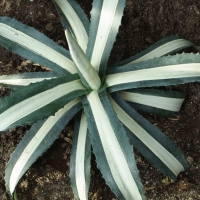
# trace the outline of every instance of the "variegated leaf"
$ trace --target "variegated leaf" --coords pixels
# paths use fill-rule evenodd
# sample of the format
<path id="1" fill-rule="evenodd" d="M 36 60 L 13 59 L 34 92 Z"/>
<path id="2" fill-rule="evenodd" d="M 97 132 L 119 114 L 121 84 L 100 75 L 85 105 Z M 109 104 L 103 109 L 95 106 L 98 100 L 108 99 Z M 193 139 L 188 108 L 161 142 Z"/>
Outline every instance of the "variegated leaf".
<path id="1" fill-rule="evenodd" d="M 193 46 L 196 47 L 193 43 L 177 35 L 173 36 L 171 36 L 160 40 L 148 48 L 141 52 L 121 62 L 115 64 L 114 66 L 120 66 L 133 63 L 137 63 L 143 61 L 151 59 L 156 58 L 177 52 L 182 49 Z"/>
<path id="2" fill-rule="evenodd" d="M 63 107 L 70 101 L 82 95 L 87 93 L 87 91 L 83 86 L 80 81 L 79 77 L 76 75 L 70 75 L 72 76 L 67 76 L 50 80 L 45 80 L 41 82 L 32 84 L 28 86 L 26 86 L 19 90 L 12 92 L 10 96 L 0 99 L 0 132 L 16 126 L 24 124 L 29 124 L 45 118 L 55 113 L 59 109 Z"/>
<path id="3" fill-rule="evenodd" d="M 68 30 L 65 30 L 65 33 L 67 38 L 71 56 L 76 66 L 82 81 L 85 87 L 89 89 L 99 89 L 100 85 L 101 85 L 101 81 L 97 73 L 90 63 L 88 59 L 85 54 L 76 41 L 71 35 Z"/>
<path id="4" fill-rule="evenodd" d="M 87 55 L 92 65 L 96 70 L 99 74 L 102 81 L 104 79 L 107 63 L 110 53 L 111 50 L 116 37 L 123 13 L 123 10 L 125 6 L 125 0 L 94 0 L 92 9 L 91 14 L 91 20 L 88 45 L 87 51 Z"/>
<path id="5" fill-rule="evenodd" d="M 153 114 L 170 117 L 175 116 L 177 115 L 185 98 L 185 95 L 179 92 L 162 90 L 154 89 L 134 89 L 132 90 L 120 91 L 119 94 L 122 98 L 128 102 L 133 108 L 146 112 Z"/>
<path id="6" fill-rule="evenodd" d="M 47 120 L 36 122 L 31 128 L 25 135 L 15 150 L 10 159 L 7 165 L 5 176 L 6 186 L 8 193 L 12 196 L 14 191 L 17 184 L 20 179 L 29 168 L 37 159 L 42 154 L 47 150 L 58 137 L 60 133 L 64 128 L 71 118 L 80 110 L 82 106 L 81 107 L 80 99 L 76 99 L 70 102 L 57 112 L 56 111 L 55 116 L 50 116 Z"/>
<path id="7" fill-rule="evenodd" d="M 177 175 L 182 171 L 188 168 L 188 164 L 183 155 L 173 142 L 164 134 L 160 130 L 154 126 L 140 115 L 123 100 L 120 97 L 116 92 L 109 98 L 117 115 L 120 120 L 124 125 L 131 142 L 138 150 L 151 164 L 157 168 L 162 172 L 171 178 L 176 179 Z"/>
<path id="8" fill-rule="evenodd" d="M 10 51 L 11 51 L 17 54 L 34 62 L 40 63 L 42 65 L 46 66 L 54 71 L 58 74 L 63 76 L 69 73 L 73 74 L 77 72 L 75 67 L 73 63 L 70 59 L 69 52 L 47 37 L 41 33 L 34 29 L 14 19 L 7 17 L 0 17 L 0 44 Z"/>
<path id="9" fill-rule="evenodd" d="M 134 64 L 129 64 L 125 66 L 119 67 L 113 67 L 108 69 L 107 74 L 106 80 L 107 86 L 110 92 L 119 91 L 119 90 L 135 88 L 147 87 L 158 86 L 164 86 L 181 84 L 191 82 L 200 81 L 200 54 L 179 54 L 181 55 L 170 56 L 158 58 Z"/>
<path id="10" fill-rule="evenodd" d="M 84 112 L 82 112 L 82 115 L 79 115 L 76 120 L 75 125 L 73 139 L 72 150 L 70 160 L 70 178 L 73 191 L 77 199 L 86 200 L 88 199 L 88 192 L 90 181 L 90 168 L 91 152 L 91 148 L 90 139 L 88 135 L 88 131 L 87 126 L 86 117 Z"/>
<path id="11" fill-rule="evenodd" d="M 97 91 L 93 91 L 82 99 L 83 104 L 86 114 L 88 123 L 88 127 L 90 131 L 91 135 L 91 141 L 94 153 L 95 153 L 98 167 L 101 171 L 106 182 L 119 199 L 129 199 L 134 200 L 145 199 L 144 196 L 142 187 L 135 162 L 133 154 L 133 149 L 129 142 L 125 132 L 122 125 L 119 121 L 105 93 L 98 95 Z"/>
<path id="12" fill-rule="evenodd" d="M 41 81 L 50 79 L 57 78 L 57 75 L 53 72 L 31 72 L 29 73 L 23 73 L 11 75 L 4 75 L 0 76 L 0 84 L 10 88 L 13 89 L 18 88 L 20 86 L 26 86 L 30 84 L 31 83 L 41 82 Z"/>
<path id="13" fill-rule="evenodd" d="M 86 51 L 88 40 L 89 25 L 89 21 L 86 15 L 80 6 L 73 0 L 53 0 L 59 13 L 61 14 L 62 18 L 62 23 L 65 28 L 67 27 L 70 29 L 77 40 L 78 43 L 84 52 Z"/>

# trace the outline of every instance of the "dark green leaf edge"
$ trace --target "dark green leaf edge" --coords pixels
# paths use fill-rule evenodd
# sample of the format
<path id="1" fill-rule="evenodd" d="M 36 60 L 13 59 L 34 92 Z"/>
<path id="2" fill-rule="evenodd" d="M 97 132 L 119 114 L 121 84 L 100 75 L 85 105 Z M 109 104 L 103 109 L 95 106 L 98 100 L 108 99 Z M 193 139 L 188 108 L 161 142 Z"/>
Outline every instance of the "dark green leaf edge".
<path id="1" fill-rule="evenodd" d="M 105 170 L 103 177 L 105 176 L 105 177 L 109 178 L 109 183 L 106 184 L 110 185 L 108 186 L 113 185 L 113 187 L 117 188 L 117 186 L 113 178 L 109 167 L 108 168 L 108 163 L 105 155 L 99 135 L 94 118 L 89 102 L 85 96 L 84 96 L 81 98 L 83 106 L 87 119 L 88 127 L 90 134 L 90 139 L 93 149 L 92 148 L 94 155 L 95 153 L 97 163 L 99 163 L 100 162 L 102 170 Z M 118 197 L 119 195 L 121 196 L 120 192 L 117 193 Z M 97 151 L 95 147 L 99 147 Z M 94 144 L 97 143 L 98 145 L 98 146 Z M 100 168 L 100 166 L 97 167 Z"/>
<path id="2" fill-rule="evenodd" d="M 182 64 L 193 63 L 200 63 L 200 55 L 198 52 L 197 54 L 191 53 L 181 53 L 183 54 L 178 54 L 171 56 L 171 55 L 158 58 L 150 59 L 152 60 L 142 61 L 143 62 L 129 64 L 113 68 L 108 68 L 107 73 L 107 75 L 111 74 L 115 74 L 125 72 L 135 71 L 138 70 L 154 68 L 163 66 L 172 65 Z"/>
<path id="3" fill-rule="evenodd" d="M 178 114 L 178 112 L 175 112 L 167 110 L 154 107 L 141 104 L 133 102 L 126 101 L 130 106 L 137 110 L 138 110 L 149 113 L 150 114 L 162 116 L 167 117 L 176 117 Z M 186 95 L 180 92 L 174 91 L 161 90 L 155 89 L 148 89 L 144 88 L 146 89 L 137 89 L 127 90 L 124 92 L 130 92 L 142 94 L 149 95 L 159 96 L 161 97 L 178 98 L 185 98 Z"/>
<path id="4" fill-rule="evenodd" d="M 107 89 L 108 93 L 111 93 L 116 92 L 121 90 L 125 90 L 133 88 L 153 87 L 165 86 L 176 85 L 184 84 L 185 83 L 200 82 L 200 77 L 194 77 L 190 78 L 183 78 L 169 79 L 165 79 L 153 81 L 154 80 L 148 81 L 144 81 L 138 82 L 128 83 L 117 85 L 112 86 Z"/>
<path id="5" fill-rule="evenodd" d="M 18 120 L 9 126 L 5 128 L 6 129 L 1 131 L 4 131 L 13 128 L 17 126 L 35 123 L 36 121 L 45 119 L 51 115 L 55 115 L 56 111 L 65 106 L 67 103 L 76 98 L 86 94 L 89 91 L 85 90 L 76 90 L 72 92 L 71 92 L 56 100 L 31 113 L 24 117 Z M 41 90 L 45 88 L 46 89 L 50 86 L 56 86 L 54 80 L 58 80 L 57 79 L 51 80 L 53 81 L 47 80 L 43 81 L 43 82 L 47 82 L 43 85 L 42 82 L 36 83 L 25 87 L 12 93 L 14 93 L 15 94 L 8 97 L 3 98 L 2 101 L 4 103 L 0 104 L 2 110 L 0 111 L 8 109 L 11 106 L 18 102 L 22 101 L 25 97 L 29 98 L 30 94 L 28 94 L 29 96 L 25 96 L 23 92 L 20 92 L 25 88 L 25 90 L 31 86 L 32 85 L 35 87 L 32 88 L 31 94 L 32 96 L 38 93 L 38 90 L 36 93 L 35 89 L 36 91 L 39 83 L 42 87 L 37 89 Z M 76 75 L 72 75 L 71 80 L 73 77 L 73 79 L 77 77 Z M 66 77 L 61 77 L 63 78 L 58 78 L 61 79 L 66 79 Z M 47 83 L 47 87 L 45 84 Z M 63 81 L 66 82 L 66 80 Z M 6 109 L 4 107 L 5 105 Z"/>
<path id="6" fill-rule="evenodd" d="M 6 96 L 6 97 L 0 99 L 0 113 L 4 112 L 6 110 L 10 107 L 26 99 L 45 91 L 53 88 L 57 86 L 58 85 L 69 82 L 79 79 L 78 73 L 74 75 L 72 75 L 58 78 L 54 79 L 46 80 L 39 82 L 35 83 L 31 83 L 31 84 L 20 89 L 16 91 L 11 92 L 10 96 Z"/>
<path id="7" fill-rule="evenodd" d="M 78 16 L 82 23 L 87 33 L 89 33 L 89 29 L 90 23 L 88 18 L 84 11 L 81 7 L 76 1 L 72 0 L 68 0 L 68 2 L 74 10 Z M 66 28 L 66 27 L 70 29 L 70 32 L 71 30 L 73 34 L 73 30 L 70 25 L 63 12 L 60 8 L 55 1 L 56 0 L 53 0 L 53 1 L 58 12 L 61 16 L 61 22 L 64 28 Z"/>
<path id="8" fill-rule="evenodd" d="M 142 94 L 149 95 L 157 96 L 162 97 L 177 98 L 185 98 L 186 95 L 184 93 L 176 91 L 167 90 L 153 89 L 146 88 L 142 89 L 132 89 L 124 91 L 126 92 L 130 92 Z"/>
<path id="9" fill-rule="evenodd" d="M 93 3 L 91 14 L 91 21 L 89 35 L 88 47 L 86 53 L 86 54 L 90 60 L 92 55 L 92 54 L 98 28 L 100 17 L 102 7 L 103 3 L 103 0 L 94 0 Z M 116 36 L 118 32 L 118 28 L 114 29 L 111 29 L 111 31 L 110 33 L 103 52 L 102 59 L 100 64 L 99 73 L 100 79 L 103 81 L 105 77 L 106 70 L 107 64 L 110 54 L 111 51 L 113 47 L 113 45 L 116 39 Z M 121 19 L 123 15 L 123 11 L 125 6 L 125 0 L 120 0 L 118 3 L 116 11 L 116 13 L 114 21 L 114 27 L 119 27 L 121 23 L 121 20 L 117 20 L 120 18 Z"/>
<path id="10" fill-rule="evenodd" d="M 20 174 L 20 179 L 24 174 L 37 159 L 49 148 L 58 137 L 60 133 L 68 123 L 71 119 L 82 107 L 81 103 L 79 102 L 67 111 L 56 123 L 47 134 L 42 141 L 34 153 L 28 161 L 27 163 Z M 9 186 L 9 179 L 13 168 L 15 164 L 21 155 L 23 151 L 26 147 L 27 145 L 32 139 L 38 131 L 43 125 L 46 121 L 47 120 L 42 120 L 44 121 L 39 121 L 33 125 L 29 131 L 28 131 L 20 142 L 15 150 L 12 154 L 10 159 L 7 165 L 7 168 L 5 174 L 6 188 L 8 193 L 12 196 L 10 193 L 8 186 Z"/>
<path id="11" fill-rule="evenodd" d="M 0 44 L 8 50 L 13 52 L 21 56 L 34 62 L 36 62 L 49 68 L 56 72 L 58 75 L 62 76 L 68 74 L 69 74 L 69 72 L 58 65 L 45 58 L 40 56 L 40 55 L 33 52 L 21 46 L 16 43 L 4 38 L 5 37 L 0 36 Z M 50 47 L 56 51 L 60 53 L 66 57 L 71 60 L 70 56 L 68 51 L 43 34 L 33 28 L 26 25 L 12 18 L 6 17 L 0 17 L 0 22 L 8 25 L 11 27 L 23 32 L 33 38 Z"/>
<path id="12" fill-rule="evenodd" d="M 82 103 L 87 117 L 88 127 L 90 134 L 90 139 L 93 149 L 92 149 L 94 154 L 95 154 L 97 165 L 97 166 L 100 170 L 102 174 L 102 175 L 106 181 L 106 183 L 117 196 L 118 198 L 123 200 L 124 199 L 123 196 L 119 190 L 118 187 L 113 178 L 109 167 L 106 158 L 99 135 L 98 130 L 96 126 L 94 118 L 89 102 L 86 97 L 82 97 Z M 99 145 L 95 145 L 95 143 L 97 144 Z"/>
<path id="13" fill-rule="evenodd" d="M 78 193 L 78 191 L 76 185 L 76 163 L 75 165 L 76 159 L 76 151 L 77 147 L 78 137 L 80 126 L 81 117 L 81 113 L 79 113 L 76 117 L 74 129 L 74 133 L 72 147 L 70 159 L 70 175 L 69 173 L 70 178 L 71 186 L 75 195 L 77 199 L 80 199 Z M 90 164 L 91 158 L 91 145 L 90 141 L 89 132 L 87 132 L 87 136 L 85 146 L 85 158 L 84 156 L 85 163 L 84 161 L 85 170 L 86 186 L 86 191 L 88 194 L 90 182 L 90 174 L 91 162 Z"/>
<path id="14" fill-rule="evenodd" d="M 40 109 L 37 110 L 12 124 L 8 127 L 7 128 L 6 130 L 9 129 L 22 125 L 25 125 L 34 123 L 39 120 L 42 120 L 50 116 L 55 114 L 56 112 L 57 111 L 62 108 L 68 103 L 76 98 L 86 94 L 86 91 L 81 90 L 77 90 L 70 93 L 49 104 L 48 104 Z"/>
<path id="15" fill-rule="evenodd" d="M 46 79 L 44 78 L 51 78 L 56 77 L 56 78 L 58 77 L 56 73 L 52 72 L 31 72 L 27 73 L 23 73 L 10 75 L 4 75 L 0 76 L 0 81 L 6 80 L 10 79 L 8 80 L 19 79 L 29 79 L 42 78 Z M 13 89 L 17 89 L 19 87 L 24 85 L 13 85 L 4 83 L 0 83 L 0 85 L 2 85 L 9 88 Z"/>
<path id="16" fill-rule="evenodd" d="M 83 58 L 84 56 L 84 59 L 88 60 L 88 59 L 83 51 L 79 45 L 77 41 L 72 38 L 70 41 L 70 38 L 68 42 L 71 46 L 71 52 L 69 53 L 72 53 L 72 51 L 75 52 L 76 56 L 76 58 L 79 57 L 77 58 L 81 57 Z M 74 64 L 76 68 L 82 83 L 86 89 L 87 88 L 89 90 L 91 90 L 91 88 L 89 84 L 86 80 L 83 75 L 79 69 L 76 64 L 79 64 L 75 62 L 74 63 Z M 82 55 L 77 53 L 79 51 L 83 53 Z M 74 59 L 72 56 L 72 60 Z"/>
<path id="17" fill-rule="evenodd" d="M 111 173 L 102 145 L 98 131 L 91 108 L 89 102 L 85 96 L 83 97 L 82 98 L 82 102 L 87 118 L 88 126 L 90 133 L 90 139 L 93 149 L 96 158 L 97 166 L 100 170 L 107 184 L 116 195 L 119 199 L 123 200 L 124 198 L 114 180 Z M 112 106 L 105 93 L 104 92 L 99 95 L 102 103 L 108 115 L 113 128 L 114 128 L 118 140 L 122 148 L 127 161 L 131 172 L 137 185 L 141 195 L 144 200 L 145 198 L 143 192 L 143 187 L 140 180 L 138 173 L 138 171 L 133 153 L 133 149 L 129 147 L 131 147 L 125 132 L 121 123 L 117 118 L 115 113 L 112 108 Z M 123 138 L 122 134 L 124 134 Z"/>
<path id="18" fill-rule="evenodd" d="M 54 72 L 58 74 L 58 76 L 64 76 L 70 74 L 68 71 L 56 64 L 43 57 L 36 54 L 29 50 L 17 45 L 17 44 L 0 36 L 0 44 L 7 49 L 7 50 L 17 54 L 23 57 L 24 58 L 31 60 L 33 62 L 39 63 L 39 64 L 47 67 L 54 71 Z"/>
<path id="19" fill-rule="evenodd" d="M 180 112 L 175 112 L 167 110 L 157 108 L 149 106 L 144 105 L 137 103 L 130 102 L 126 101 L 131 107 L 137 110 L 141 111 L 154 115 L 156 115 L 164 117 L 177 117 L 179 113 Z"/>
<path id="20" fill-rule="evenodd" d="M 115 64 L 111 67 L 115 67 L 125 65 L 131 62 L 132 62 L 137 59 L 152 51 L 161 46 L 172 41 L 174 41 L 180 39 L 184 39 L 184 38 L 178 35 L 174 35 L 166 38 L 164 38 L 158 41 L 157 42 L 146 49 L 135 55 L 118 63 Z M 179 48 L 178 48 L 175 50 L 165 53 L 163 56 L 167 56 L 166 55 L 175 53 L 182 49 L 187 48 L 192 46 L 196 46 L 192 43 L 189 45 L 183 46 Z"/>
<path id="21" fill-rule="evenodd" d="M 113 129 L 116 134 L 116 136 L 120 145 L 122 149 L 130 169 L 132 176 L 133 176 L 141 195 L 144 199 L 143 188 L 143 186 L 140 179 L 138 170 L 136 164 L 135 157 L 134 159 L 134 154 L 132 146 L 129 141 L 127 137 L 127 135 L 123 127 L 123 125 L 117 117 L 117 115 L 114 110 L 106 93 L 107 92 L 104 92 L 99 95 L 103 106 L 108 116 Z"/>
<path id="22" fill-rule="evenodd" d="M 125 0 L 120 0 L 117 6 L 114 22 L 112 27 L 119 27 L 115 29 L 112 28 L 108 37 L 105 48 L 103 52 L 102 58 L 99 70 L 99 75 L 102 81 L 105 77 L 107 66 L 108 60 L 115 41 L 116 41 L 116 36 L 118 32 L 119 28 L 121 24 L 121 19 L 123 15 L 123 13 L 125 6 Z M 120 19 L 120 20 L 117 19 L 121 18 Z"/>
<path id="23" fill-rule="evenodd" d="M 77 66 L 76 68 L 82 83 L 87 90 L 92 90 L 89 84 L 84 77 L 81 72 L 78 68 Z"/>
<path id="24" fill-rule="evenodd" d="M 149 121 L 144 118 L 139 114 L 124 101 L 117 93 L 114 93 L 111 95 L 115 102 L 137 123 L 142 127 L 158 142 L 174 156 L 183 166 L 185 170 L 187 170 L 189 166 L 184 156 L 174 143 L 162 132 L 156 127 L 152 125 Z M 143 157 L 149 161 L 152 165 L 161 171 L 161 172 L 175 180 L 176 176 L 149 150 L 129 129 L 125 127 L 128 136 L 130 140 L 131 144 L 133 144 L 136 149 L 141 153 Z"/>
<path id="25" fill-rule="evenodd" d="M 103 3 L 103 0 L 93 0 L 92 7 L 92 9 L 90 13 L 91 17 L 91 20 L 89 30 L 89 37 L 88 44 L 86 52 L 86 54 L 89 60 L 91 60 L 91 58 L 93 51 L 94 44 L 95 42 L 98 29 L 98 25 L 99 25 L 101 11 Z"/>
<path id="26" fill-rule="evenodd" d="M 110 68 L 107 70 L 107 74 L 114 74 L 133 71 L 138 70 L 153 68 L 169 65 L 174 65 L 190 63 L 200 63 L 200 54 L 187 54 L 183 53 L 185 54 L 178 54 L 174 56 L 167 56 L 146 61 L 134 64 L 130 64 L 123 66 Z M 121 90 L 123 90 L 135 88 L 149 87 L 160 86 L 165 86 L 182 84 L 192 82 L 198 82 L 200 81 L 200 77 L 196 76 L 198 77 L 180 78 L 156 80 L 153 80 L 133 82 L 122 84 L 112 86 L 107 89 L 109 93 Z"/>

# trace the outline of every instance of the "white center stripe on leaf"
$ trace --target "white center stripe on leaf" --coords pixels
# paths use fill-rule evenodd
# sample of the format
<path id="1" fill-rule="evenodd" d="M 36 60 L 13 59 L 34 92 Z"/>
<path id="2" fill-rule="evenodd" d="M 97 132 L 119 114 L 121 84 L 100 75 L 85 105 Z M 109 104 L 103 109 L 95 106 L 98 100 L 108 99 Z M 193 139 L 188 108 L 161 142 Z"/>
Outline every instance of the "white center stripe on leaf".
<path id="1" fill-rule="evenodd" d="M 65 83 L 57 86 L 53 88 L 40 93 L 21 102 L 16 104 L 5 111 L 0 115 L 0 122 L 1 120 L 0 126 L 0 130 L 4 130 L 5 129 L 15 122 L 24 117 L 39 109 L 59 98 L 71 92 L 78 90 L 84 90 L 84 88 L 80 82 L 80 80 L 76 80 L 68 83 Z"/>
<path id="2" fill-rule="evenodd" d="M 131 83 L 140 81 L 155 80 L 178 78 L 183 78 L 196 77 L 200 76 L 200 63 L 191 63 L 189 64 L 185 64 L 173 65 L 158 67 L 146 69 L 124 72 L 113 74 L 107 76 L 106 81 L 108 87 L 125 83 Z"/>
<path id="3" fill-rule="evenodd" d="M 11 195 L 14 191 L 15 187 L 16 186 L 21 172 L 31 156 L 40 144 L 46 135 L 51 129 L 58 120 L 71 108 L 79 102 L 80 102 L 80 99 L 75 99 L 69 103 L 62 109 L 61 109 L 53 116 L 49 117 L 43 125 L 38 131 L 36 134 L 28 144 L 23 151 L 21 155 L 15 164 L 11 173 L 10 178 L 9 184 Z"/>
<path id="4" fill-rule="evenodd" d="M 83 111 L 82 114 L 78 137 L 77 147 L 76 160 L 76 181 L 78 192 L 79 196 L 81 200 L 87 200 L 86 188 L 85 171 L 85 163 L 84 165 L 85 159 L 85 145 L 87 133 L 87 126 L 86 117 Z"/>
<path id="5" fill-rule="evenodd" d="M 141 57 L 129 63 L 136 63 L 147 60 L 160 57 L 166 54 L 178 49 L 179 48 L 186 46 L 186 47 L 190 45 L 193 45 L 193 43 L 191 43 L 191 42 L 184 39 L 179 39 L 172 41 L 164 44 L 153 50 Z"/>
<path id="6" fill-rule="evenodd" d="M 91 63 L 92 65 L 96 70 L 98 73 L 100 65 L 103 53 L 111 28 L 116 28 L 114 27 L 113 26 L 113 22 L 115 15 L 116 9 L 118 4 L 118 0 L 111 0 L 113 1 L 108 0 L 104 0 L 103 3 L 101 14 L 100 18 L 99 25 L 95 42 L 92 55 L 91 58 Z"/>
<path id="7" fill-rule="evenodd" d="M 184 168 L 178 160 L 168 151 L 150 135 L 136 122 L 119 106 L 118 105 L 110 96 L 110 100 L 117 115 L 120 120 L 127 128 L 133 132 L 136 137 L 140 140 L 166 165 L 176 176 L 182 171 L 184 171 Z"/>
<path id="8" fill-rule="evenodd" d="M 122 98 L 127 101 L 141 104 L 149 106 L 166 110 L 175 111 L 173 112 L 177 112 L 179 111 L 182 104 L 184 100 L 184 98 L 174 98 L 164 97 L 152 95 L 139 94 L 139 93 L 128 92 L 120 91 L 119 93 Z"/>
<path id="9" fill-rule="evenodd" d="M 73 73 L 71 74 L 77 73 L 76 69 L 72 61 L 70 60 L 66 57 L 48 46 L 33 38 L 27 35 L 22 32 L 15 29 L 5 24 L 1 23 L 0 24 L 0 36 L 1 36 L 12 41 L 25 48 L 35 53 L 36 54 L 45 58 L 65 69 L 71 73 Z"/>
<path id="10" fill-rule="evenodd" d="M 99 89 L 100 85 L 101 85 L 101 81 L 96 71 L 92 66 L 85 54 L 76 41 L 72 36 L 68 30 L 65 30 L 66 37 L 68 42 L 68 46 L 69 46 L 71 56 L 76 66 L 79 71 L 79 75 L 80 73 L 84 78 L 85 80 L 91 88 L 92 89 Z"/>
<path id="11" fill-rule="evenodd" d="M 87 98 L 90 104 L 92 112 L 94 116 L 95 121 L 103 147 L 106 157 L 109 166 L 114 179 L 119 189 L 123 195 L 125 199 L 129 200 L 133 199 L 142 200 L 142 198 L 135 182 L 130 171 L 128 164 L 124 155 L 121 147 L 117 139 L 115 134 L 109 121 L 110 121 L 106 113 L 97 93 L 97 91 L 92 91 L 91 93 L 87 95 Z"/>
<path id="12" fill-rule="evenodd" d="M 15 85 L 19 85 L 26 86 L 30 84 L 30 83 L 34 83 L 39 82 L 45 80 L 51 79 L 54 78 L 58 78 L 56 77 L 51 77 L 47 78 L 35 78 L 25 79 L 27 78 L 23 79 L 16 79 L 18 78 L 14 79 L 6 79 L 0 80 L 0 83 L 4 84 Z"/>
<path id="13" fill-rule="evenodd" d="M 63 12 L 63 13 L 69 22 L 75 35 L 78 42 L 78 43 L 84 52 L 86 51 L 88 40 L 88 36 L 86 31 L 81 21 L 78 16 L 74 10 L 68 2 L 67 0 L 55 0 L 59 7 Z"/>

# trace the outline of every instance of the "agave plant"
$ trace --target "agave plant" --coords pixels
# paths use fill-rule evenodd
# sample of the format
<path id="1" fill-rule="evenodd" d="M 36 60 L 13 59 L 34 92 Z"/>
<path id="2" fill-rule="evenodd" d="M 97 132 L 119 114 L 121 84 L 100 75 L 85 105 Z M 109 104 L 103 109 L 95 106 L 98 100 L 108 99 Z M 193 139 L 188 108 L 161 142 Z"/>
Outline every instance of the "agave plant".
<path id="1" fill-rule="evenodd" d="M 72 118 L 76 119 L 74 131 L 72 150 L 70 161 L 70 176 L 72 188 L 77 199 L 88 200 L 88 190 L 90 182 L 90 170 L 91 146 L 96 158 L 97 165 L 101 172 L 106 182 L 119 199 L 133 200 L 145 199 L 142 185 L 138 173 L 133 151 L 133 146 L 155 167 L 168 176 L 175 180 L 179 173 L 187 169 L 188 164 L 183 155 L 173 142 L 169 140 L 167 136 L 140 115 L 135 109 L 166 116 L 173 116 L 177 114 L 184 99 L 184 95 L 178 92 L 155 89 L 149 87 L 176 85 L 200 80 L 200 54 L 179 54 L 171 56 L 168 55 L 186 47 L 196 46 L 192 43 L 177 36 L 173 36 L 162 40 L 140 53 L 128 59 L 107 67 L 109 56 L 119 28 L 125 5 L 125 0 L 93 0 L 90 22 L 80 6 L 73 0 L 54 0 L 55 5 L 61 17 L 69 47 L 69 51 L 63 48 L 36 30 L 8 17 L 0 17 L 0 44 L 9 50 L 32 61 L 48 67 L 53 71 L 39 72 L 0 76 L 0 83 L 5 86 L 14 89 L 9 96 L 0 99 L 0 131 L 4 131 L 20 125 L 33 124 L 31 128 L 25 135 L 12 155 L 7 165 L 5 176 L 6 187 L 9 194 L 14 198 L 15 188 L 18 182 L 23 175 L 42 153 L 46 151 L 58 137 L 60 133 Z"/>

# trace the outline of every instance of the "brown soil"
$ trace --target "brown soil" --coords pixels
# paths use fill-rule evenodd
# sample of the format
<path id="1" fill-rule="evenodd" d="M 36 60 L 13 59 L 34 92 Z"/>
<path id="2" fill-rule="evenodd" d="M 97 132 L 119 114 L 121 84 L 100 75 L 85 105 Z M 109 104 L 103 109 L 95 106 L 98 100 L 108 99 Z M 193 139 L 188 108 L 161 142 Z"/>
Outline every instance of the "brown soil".
<path id="1" fill-rule="evenodd" d="M 149 200 L 200 200 L 200 129 L 199 125 L 200 115 L 200 83 L 193 83 L 169 88 L 187 93 L 187 97 L 184 103 L 178 118 L 174 119 L 170 119 L 144 114 L 153 124 L 157 126 L 173 140 L 180 148 L 190 163 L 191 164 L 189 170 L 180 174 L 176 182 L 173 182 L 155 169 L 148 163 L 136 152 L 136 158 L 142 181 L 144 185 L 146 195 Z M 170 0 L 166 1 L 162 0 L 127 0 L 127 4 L 117 40 L 114 47 L 110 61 L 111 63 L 131 56 L 139 52 L 160 39 L 172 35 L 179 34 L 200 46 L 200 0 Z M 71 144 L 69 139 L 68 132 L 72 129 L 72 125 L 68 125 L 63 132 L 61 138 L 57 140 L 51 148 L 41 157 L 37 161 L 23 177 L 17 189 L 19 200 L 51 200 L 55 199 L 59 200 L 64 199 L 70 200 L 74 199 L 70 184 L 68 175 L 69 171 L 69 160 Z M 30 26 L 34 27 L 65 47 L 67 46 L 62 27 L 55 9 L 51 1 L 47 0 L 35 0 L 31 2 L 27 0 L 1 0 L 0 15 L 6 15 L 17 19 Z M 8 200 L 4 184 L 4 172 L 10 155 L 30 126 L 16 128 L 0 135 L 0 196 L 2 200 Z M 10 74 L 27 71 L 36 71 L 43 70 L 43 68 L 27 61 L 20 57 L 11 53 L 0 46 L 0 75 L 5 74 Z M 95 161 L 93 157 L 91 174 L 92 179 L 91 188 L 89 193 L 90 199 L 94 200 L 99 199 L 106 200 L 117 199 L 106 185 L 95 165 Z M 88 15 L 91 8 L 91 0 L 78 0 Z M 0 96 L 8 95 L 10 91 L 0 86 Z M 62 137 L 68 138 L 67 143 Z"/>

